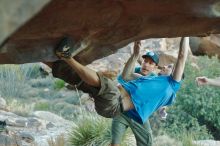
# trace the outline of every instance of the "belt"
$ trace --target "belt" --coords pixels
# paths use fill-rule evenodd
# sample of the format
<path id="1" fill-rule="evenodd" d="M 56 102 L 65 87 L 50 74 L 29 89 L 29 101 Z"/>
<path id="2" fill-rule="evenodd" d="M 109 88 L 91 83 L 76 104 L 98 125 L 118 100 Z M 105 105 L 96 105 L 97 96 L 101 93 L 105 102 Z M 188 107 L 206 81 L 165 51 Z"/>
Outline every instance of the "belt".
<path id="1" fill-rule="evenodd" d="M 120 96 L 119 95 L 119 99 L 120 111 L 123 112 L 124 112 L 124 109 L 122 101 L 122 97 Z"/>

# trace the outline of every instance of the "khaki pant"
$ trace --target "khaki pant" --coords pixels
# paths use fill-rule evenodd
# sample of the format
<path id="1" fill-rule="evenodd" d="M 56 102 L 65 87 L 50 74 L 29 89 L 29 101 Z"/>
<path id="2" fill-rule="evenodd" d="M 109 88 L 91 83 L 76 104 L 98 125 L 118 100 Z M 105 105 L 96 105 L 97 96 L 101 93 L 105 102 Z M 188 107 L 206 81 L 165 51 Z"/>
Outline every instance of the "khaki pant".
<path id="1" fill-rule="evenodd" d="M 141 124 L 137 122 L 123 114 L 121 114 L 113 118 L 112 125 L 112 144 L 120 144 L 125 133 L 129 126 L 134 134 L 136 140 L 137 146 L 152 146 L 152 133 L 149 121 L 143 124 Z"/>
<path id="2" fill-rule="evenodd" d="M 98 72 L 97 74 L 99 77 L 101 84 L 101 85 L 100 89 L 90 86 L 84 82 L 81 82 L 81 80 L 77 74 L 63 61 L 59 61 L 55 62 L 52 68 L 52 70 L 53 76 L 61 79 L 72 85 L 76 85 L 78 86 L 76 87 L 84 92 L 88 93 L 94 98 L 95 104 L 95 108 L 98 114 L 102 116 L 107 118 L 111 118 L 116 116 L 120 114 L 123 111 L 121 101 L 121 95 L 119 90 L 115 84 L 112 80 L 104 76 L 103 75 L 102 73 Z"/>

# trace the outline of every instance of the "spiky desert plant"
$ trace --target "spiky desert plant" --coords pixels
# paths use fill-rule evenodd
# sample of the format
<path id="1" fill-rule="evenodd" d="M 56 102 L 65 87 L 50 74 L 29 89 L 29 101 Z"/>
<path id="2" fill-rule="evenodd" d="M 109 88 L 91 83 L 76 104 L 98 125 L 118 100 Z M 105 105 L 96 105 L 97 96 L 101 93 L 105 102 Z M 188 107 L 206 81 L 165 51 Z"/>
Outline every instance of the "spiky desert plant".
<path id="1" fill-rule="evenodd" d="M 111 119 L 107 119 L 100 116 L 96 114 L 87 113 L 83 113 L 83 115 L 76 123 L 77 126 L 76 127 L 74 126 L 69 136 L 69 142 L 71 146 L 109 146 L 109 145 L 111 142 Z M 125 135 L 123 140 L 121 144 L 123 146 L 134 146 L 135 144 L 134 136 L 133 135 L 130 130 L 127 131 Z"/>
<path id="2" fill-rule="evenodd" d="M 71 145 L 76 146 L 86 146 L 101 145 L 106 146 L 108 145 L 111 138 L 110 125 L 110 121 L 106 119 L 101 117 L 94 114 L 85 114 L 76 122 L 77 127 L 74 127 L 71 132 L 70 135 L 69 142 L 70 140 Z"/>

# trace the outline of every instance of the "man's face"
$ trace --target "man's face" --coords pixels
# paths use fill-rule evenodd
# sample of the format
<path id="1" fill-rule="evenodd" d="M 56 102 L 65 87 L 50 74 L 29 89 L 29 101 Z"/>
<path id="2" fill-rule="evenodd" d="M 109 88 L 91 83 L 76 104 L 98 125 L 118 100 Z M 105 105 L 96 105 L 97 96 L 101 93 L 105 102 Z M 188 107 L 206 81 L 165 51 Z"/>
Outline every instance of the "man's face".
<path id="1" fill-rule="evenodd" d="M 173 68 L 173 64 L 170 64 L 166 66 L 163 66 L 159 74 L 162 75 L 170 75 L 172 72 Z"/>
<path id="2" fill-rule="evenodd" d="M 157 67 L 156 63 L 149 57 L 145 57 L 147 58 L 144 58 L 142 63 L 141 66 L 141 74 L 143 75 L 147 75 L 153 72 Z"/>

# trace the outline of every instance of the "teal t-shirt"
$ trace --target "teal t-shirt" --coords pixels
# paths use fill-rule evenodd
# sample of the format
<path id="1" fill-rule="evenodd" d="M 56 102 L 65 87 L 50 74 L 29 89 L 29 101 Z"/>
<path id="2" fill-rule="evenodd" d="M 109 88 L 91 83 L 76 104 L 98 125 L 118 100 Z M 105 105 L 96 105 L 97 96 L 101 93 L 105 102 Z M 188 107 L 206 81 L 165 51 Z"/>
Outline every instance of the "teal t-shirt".
<path id="1" fill-rule="evenodd" d="M 180 87 L 180 82 L 175 81 L 171 76 L 143 76 L 135 80 L 127 81 L 123 80 L 122 76 L 120 74 L 118 77 L 118 81 L 125 89 L 130 95 L 136 111 L 138 114 L 140 118 L 139 122 L 141 123 L 145 123 L 151 114 L 158 109 L 163 106 L 171 105 L 175 99 L 176 97 L 176 93 Z M 133 119 L 136 120 L 138 119 Z"/>
<path id="2" fill-rule="evenodd" d="M 134 109 L 127 111 L 123 113 L 125 115 L 129 117 L 139 123 L 142 123 L 142 121 L 139 115 L 135 109 Z M 136 67 L 134 72 L 136 73 L 140 73 L 141 71 L 141 67 Z M 146 75 L 149 76 L 157 76 L 157 74 L 153 73 L 148 74 L 150 75 Z"/>

